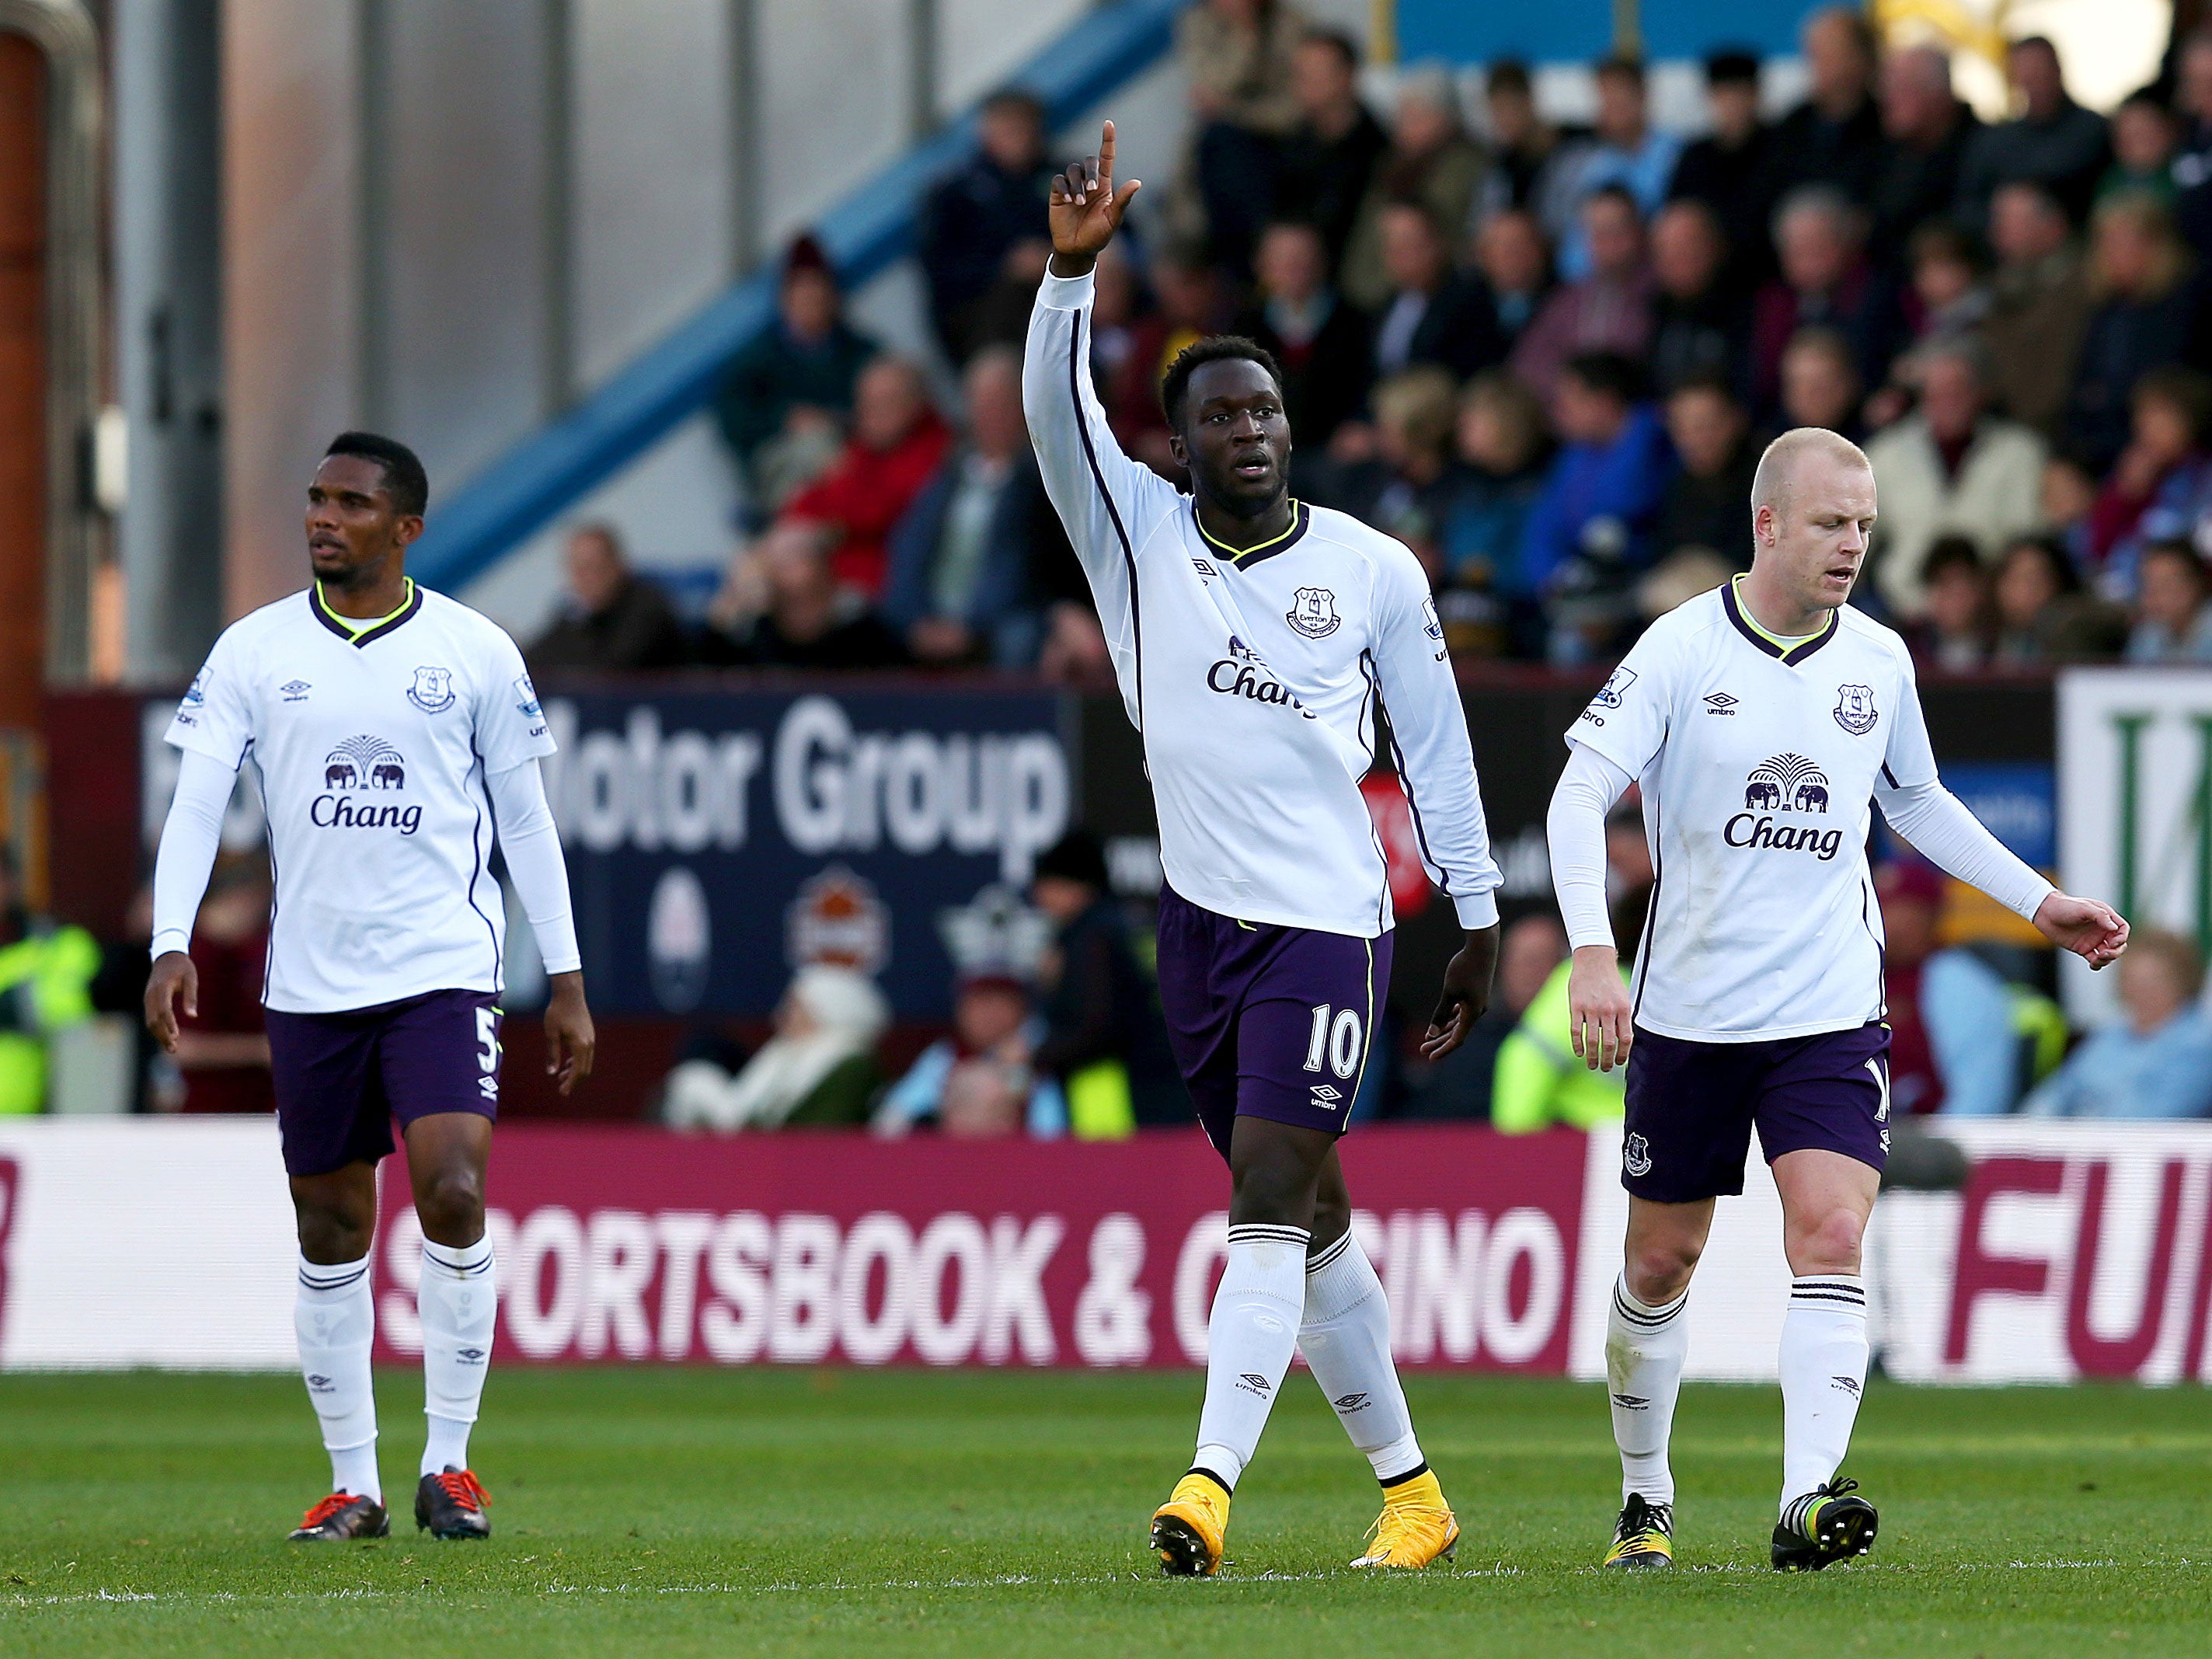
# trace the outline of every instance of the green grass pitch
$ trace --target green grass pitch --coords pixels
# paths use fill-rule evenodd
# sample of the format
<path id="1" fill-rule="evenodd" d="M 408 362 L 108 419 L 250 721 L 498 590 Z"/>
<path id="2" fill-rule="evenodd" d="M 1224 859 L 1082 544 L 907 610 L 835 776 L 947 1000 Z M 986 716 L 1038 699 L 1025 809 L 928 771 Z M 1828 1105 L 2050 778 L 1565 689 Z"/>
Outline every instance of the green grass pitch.
<path id="1" fill-rule="evenodd" d="M 1618 1487 L 1601 1392 L 1591 1384 L 1462 1377 L 1413 1379 L 1416 1420 L 1466 1528 L 1456 1567 L 1387 1577 L 1346 1570 L 1377 1504 L 1374 1488 L 1311 1385 L 1296 1381 L 1237 1500 L 1229 1570 L 1217 1581 L 1164 1581 L 1144 1546 L 1144 1522 L 1184 1466 L 1200 1388 L 1196 1376 L 608 1370 L 495 1372 L 473 1456 L 495 1498 L 489 1544 L 434 1544 L 412 1531 L 410 1477 L 420 1443 L 419 1379 L 404 1370 L 379 1374 L 394 1536 L 374 1545 L 290 1547 L 281 1536 L 327 1478 L 297 1381 L 276 1376 L 19 1376 L 0 1378 L 0 1653 L 15 1655 L 404 1653 L 508 1654 L 1352 1655 L 1961 1655 L 2212 1654 L 2212 1415 L 2203 1391 L 1869 1389 L 1850 1466 L 1883 1510 L 1882 1540 L 1868 1563 L 1796 1578 L 1766 1570 L 1780 1418 L 1772 1389 L 1689 1388 L 1678 1419 L 1681 1567 L 1668 1577 L 1598 1572 Z"/>

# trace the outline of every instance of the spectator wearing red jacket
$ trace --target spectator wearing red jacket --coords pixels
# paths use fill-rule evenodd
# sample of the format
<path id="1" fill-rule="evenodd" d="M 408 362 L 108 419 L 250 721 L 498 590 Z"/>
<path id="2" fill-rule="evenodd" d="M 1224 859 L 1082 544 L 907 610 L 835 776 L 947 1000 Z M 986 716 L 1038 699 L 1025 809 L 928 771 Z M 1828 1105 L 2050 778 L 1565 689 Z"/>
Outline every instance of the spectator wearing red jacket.
<path id="1" fill-rule="evenodd" d="M 787 503 L 782 520 L 828 526 L 836 535 L 830 565 L 837 583 L 874 600 L 881 592 L 887 567 L 887 541 L 890 532 L 939 466 L 950 446 L 952 435 L 934 410 L 919 368 L 903 359 L 885 356 L 871 362 L 856 383 L 852 435 L 828 470 Z"/>

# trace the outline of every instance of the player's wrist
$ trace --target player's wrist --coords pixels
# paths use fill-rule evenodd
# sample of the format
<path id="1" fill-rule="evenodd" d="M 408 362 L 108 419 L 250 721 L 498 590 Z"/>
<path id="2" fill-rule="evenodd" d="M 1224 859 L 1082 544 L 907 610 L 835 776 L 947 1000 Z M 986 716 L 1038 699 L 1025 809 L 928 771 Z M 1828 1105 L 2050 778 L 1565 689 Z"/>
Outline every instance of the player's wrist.
<path id="1" fill-rule="evenodd" d="M 1587 964 L 1607 968 L 1618 968 L 1618 951 L 1615 945 L 1609 943 L 1575 945 L 1571 957 L 1577 967 Z"/>
<path id="2" fill-rule="evenodd" d="M 1049 275 L 1066 280 L 1079 279 L 1088 276 L 1095 270 L 1098 256 L 1097 252 L 1066 252 L 1056 248 L 1047 264 Z"/>

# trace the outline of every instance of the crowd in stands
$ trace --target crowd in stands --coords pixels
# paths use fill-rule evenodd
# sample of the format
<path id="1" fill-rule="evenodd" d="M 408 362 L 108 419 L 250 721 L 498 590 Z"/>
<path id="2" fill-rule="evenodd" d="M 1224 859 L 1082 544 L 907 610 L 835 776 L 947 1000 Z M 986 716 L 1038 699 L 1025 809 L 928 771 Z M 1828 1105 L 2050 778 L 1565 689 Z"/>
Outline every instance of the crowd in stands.
<path id="1" fill-rule="evenodd" d="M 1300 497 L 1351 512 L 1405 541 L 1425 563 L 1454 653 L 1575 666 L 1613 659 L 1650 619 L 1750 565 L 1750 478 L 1762 443 L 1790 426 L 1829 427 L 1866 447 L 1881 513 L 1858 605 L 1903 629 L 1927 672 L 1983 672 L 2081 659 L 2212 662 L 2212 32 L 2179 42 L 2168 76 L 2103 116 L 2073 101 L 2057 50 L 2038 37 L 2009 46 L 2010 118 L 1985 123 L 1954 92 L 1948 58 L 1928 47 L 1884 51 L 1856 8 L 1821 9 L 1802 27 L 1805 99 L 1770 125 L 1754 56 L 1719 51 L 1705 64 L 1705 126 L 1692 135 L 1655 125 L 1638 63 L 1599 63 L 1589 127 L 1552 119 L 1522 64 L 1489 64 L 1474 99 L 1443 68 L 1398 72 L 1385 109 L 1364 97 L 1358 48 L 1282 0 L 1200 0 L 1180 23 L 1191 118 L 1182 169 L 1098 264 L 1091 372 L 1122 448 L 1176 478 L 1158 387 L 1177 352 L 1210 332 L 1249 335 L 1279 364 Z M 702 614 L 686 614 L 600 524 L 571 532 L 564 611 L 528 651 L 533 671 L 996 669 L 1097 684 L 1110 670 L 1083 580 L 1040 479 L 1023 421 L 1020 346 L 1048 251 L 1045 112 L 1024 93 L 987 100 L 975 153 L 922 204 L 918 251 L 940 364 L 890 353 L 850 321 L 830 259 L 805 235 L 782 258 L 775 322 L 727 365 L 715 410 L 746 503 L 740 541 Z M 872 981 L 833 965 L 800 970 L 757 1050 L 702 1039 L 666 1079 L 661 1116 L 699 1131 L 866 1126 L 879 1134 L 1112 1136 L 1188 1120 L 1145 959 L 1096 843 L 1078 833 L 1042 856 L 1028 895 L 1051 939 L 1042 962 L 963 962 L 948 1029 L 908 1064 L 885 1064 L 890 1012 Z M 1910 858 L 1880 868 L 1896 1107 L 1904 1115 L 2212 1117 L 2212 1029 L 2195 948 L 2145 928 L 2114 972 L 2124 1017 L 2075 1047 L 2034 965 L 2002 949 L 1944 942 L 1942 879 Z M 1492 1009 L 1458 1054 L 1423 1071 L 1389 1042 L 1355 1115 L 1478 1121 L 1516 1133 L 1618 1118 L 1623 1078 L 1584 1068 L 1567 1031 L 1565 935 L 1545 910 L 1507 926 Z M 266 1049 L 247 1009 L 259 938 L 222 920 L 265 908 L 265 890 L 217 884 L 193 951 L 213 1000 L 153 1105 L 204 1109 L 266 1096 Z M 1607 824 L 1613 915 L 1626 962 L 1642 931 L 1654 872 L 1632 803 Z"/>
<path id="2" fill-rule="evenodd" d="M 1300 497 L 1350 511 L 1407 541 L 1429 567 L 1455 652 L 1574 664 L 1615 657 L 1650 618 L 1747 563 L 1747 477 L 1763 440 L 1793 424 L 1830 426 L 1866 446 L 1879 481 L 1882 515 L 1857 603 L 1907 631 L 1931 668 L 1966 671 L 2078 659 L 2212 660 L 2212 33 L 2181 42 L 2170 76 L 2102 116 L 2070 98 L 2057 49 L 2039 36 L 2009 46 L 2010 118 L 1985 123 L 1953 90 L 1948 58 L 1929 46 L 1882 52 L 1862 11 L 1839 4 L 1804 23 L 1805 100 L 1771 125 L 1762 117 L 1758 59 L 1721 51 L 1705 64 L 1706 129 L 1680 135 L 1653 124 L 1641 64 L 1616 58 L 1595 65 L 1595 118 L 1586 129 L 1549 119 L 1522 64 L 1488 64 L 1474 109 L 1441 66 L 1400 71 L 1385 111 L 1364 101 L 1358 47 L 1282 0 L 1206 0 L 1183 15 L 1180 49 L 1192 107 L 1182 172 L 1100 264 L 1092 369 L 1122 447 L 1174 477 L 1157 387 L 1173 356 L 1206 332 L 1245 332 L 1280 362 Z M 778 321 L 729 366 L 718 413 L 749 502 L 745 538 L 706 617 L 678 627 L 625 578 L 611 534 L 571 563 L 570 610 L 532 656 L 545 667 L 650 668 L 677 661 L 819 667 L 988 665 L 1083 680 L 1106 668 L 1084 586 L 1037 478 L 1020 418 L 1018 352 L 1048 250 L 1046 127 L 1035 100 L 1008 91 L 985 104 L 976 153 L 923 204 L 919 251 L 938 345 L 958 377 L 957 422 L 938 407 L 927 374 L 854 329 L 820 246 L 802 237 L 784 259 Z"/>

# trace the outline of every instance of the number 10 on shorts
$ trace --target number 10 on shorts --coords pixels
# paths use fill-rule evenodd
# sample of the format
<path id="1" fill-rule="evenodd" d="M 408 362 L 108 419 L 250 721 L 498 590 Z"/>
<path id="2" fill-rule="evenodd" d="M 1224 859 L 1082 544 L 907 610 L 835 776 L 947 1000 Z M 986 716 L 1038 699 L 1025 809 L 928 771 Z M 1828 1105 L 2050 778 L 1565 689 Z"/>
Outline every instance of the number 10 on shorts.
<path id="1" fill-rule="evenodd" d="M 1324 1060 L 1340 1079 L 1350 1079 L 1358 1066 L 1362 1053 L 1362 1023 L 1360 1014 L 1352 1008 L 1334 1009 L 1329 1004 L 1313 1008 L 1311 1032 L 1304 1070 L 1317 1073 L 1322 1071 Z"/>

